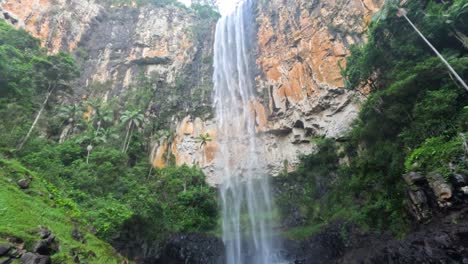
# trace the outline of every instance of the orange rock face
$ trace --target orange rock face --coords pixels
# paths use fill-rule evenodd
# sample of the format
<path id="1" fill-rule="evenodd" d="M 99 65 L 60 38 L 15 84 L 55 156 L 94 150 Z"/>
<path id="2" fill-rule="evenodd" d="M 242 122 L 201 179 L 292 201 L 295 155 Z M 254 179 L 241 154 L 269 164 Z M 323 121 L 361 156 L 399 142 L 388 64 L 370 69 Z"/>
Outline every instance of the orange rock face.
<path id="1" fill-rule="evenodd" d="M 65 0 L 7 0 L 0 3 L 0 8 L 18 21 L 13 24 L 19 27 L 23 27 L 34 36 L 42 40 L 42 45 L 52 52 L 56 52 L 60 50 L 70 51 L 74 50 L 83 35 L 89 27 L 92 21 L 100 12 L 100 6 L 91 1 L 75 1 L 71 4 Z"/>
<path id="2" fill-rule="evenodd" d="M 166 140 L 157 147 L 156 151 L 153 156 L 153 166 L 157 168 L 164 168 L 166 165 L 167 148 L 168 148 Z"/>
<path id="3" fill-rule="evenodd" d="M 254 117 L 256 124 L 257 132 L 264 132 L 267 128 L 268 118 L 266 108 L 257 100 L 253 101 L 252 100 L 251 106 Z"/>
<path id="4" fill-rule="evenodd" d="M 281 122 L 290 118 L 308 120 L 311 111 L 320 115 L 318 108 L 326 108 L 335 102 L 325 102 L 324 107 L 320 105 L 327 96 L 327 90 L 343 89 L 344 84 L 340 72 L 340 66 L 345 67 L 350 45 L 356 43 L 365 41 L 365 34 L 370 16 L 376 12 L 382 4 L 382 0 L 353 0 L 349 1 L 339 0 L 314 1 L 306 0 L 272 0 L 259 2 L 258 10 L 258 54 L 257 63 L 262 73 L 262 77 L 258 79 L 258 88 L 263 95 L 263 89 L 268 89 L 269 102 L 264 102 L 271 116 L 279 115 L 283 116 Z M 342 96 L 335 100 L 338 106 L 345 100 Z M 274 123 L 276 118 L 270 118 Z M 270 123 L 270 127 L 276 126 Z"/>
<path id="5" fill-rule="evenodd" d="M 166 166 L 166 157 L 172 154 L 175 158 L 176 165 L 180 166 L 184 164 L 190 165 L 197 165 L 203 169 L 212 165 L 218 149 L 217 140 L 217 134 L 215 125 L 211 122 L 202 121 L 200 118 L 193 119 L 189 115 L 179 122 L 175 135 L 169 147 L 166 141 L 162 144 L 157 142 L 152 157 L 154 167 L 162 168 Z M 202 145 L 198 139 L 201 134 L 208 134 L 211 140 Z"/>

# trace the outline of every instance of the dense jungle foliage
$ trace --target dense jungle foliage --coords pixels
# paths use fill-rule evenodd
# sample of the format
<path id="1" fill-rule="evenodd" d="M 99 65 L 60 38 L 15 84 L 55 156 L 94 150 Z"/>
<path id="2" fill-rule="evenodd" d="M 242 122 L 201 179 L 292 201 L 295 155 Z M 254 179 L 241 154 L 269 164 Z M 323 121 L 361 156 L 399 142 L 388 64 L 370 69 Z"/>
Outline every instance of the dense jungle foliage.
<path id="1" fill-rule="evenodd" d="M 389 3 L 376 15 L 370 26 L 368 43 L 362 46 L 354 46 L 346 68 L 343 73 L 348 89 L 362 90 L 364 86 L 370 90 L 356 123 L 344 142 L 337 144 L 329 140 L 320 140 L 318 153 L 304 157 L 299 170 L 276 179 L 276 184 L 290 186 L 292 191 L 282 193 L 278 202 L 286 216 L 290 213 L 291 200 L 298 204 L 298 209 L 305 217 L 304 223 L 289 235 L 298 237 L 306 236 L 322 225 L 340 219 L 358 223 L 366 227 L 389 230 L 398 235 L 402 235 L 408 230 L 409 222 L 405 209 L 404 182 L 401 175 L 409 171 L 419 171 L 423 173 L 438 171 L 449 181 L 453 173 L 468 170 L 460 158 L 464 154 L 468 129 L 468 93 L 451 75 L 446 67 L 417 34 L 404 18 L 396 16 L 397 8 Z M 446 1 L 409 1 L 405 7 L 411 20 L 444 56 L 464 80 L 468 80 L 468 6 L 464 0 Z"/>
<path id="2" fill-rule="evenodd" d="M 65 222 L 71 230 L 74 222 L 93 231 L 98 238 L 112 243 L 129 224 L 136 225 L 145 233 L 135 235 L 154 241 L 159 241 L 176 232 L 204 232 L 214 229 L 217 223 L 217 210 L 216 191 L 205 183 L 205 176 L 200 169 L 184 166 L 175 168 L 172 157 L 166 157 L 170 165 L 164 169 L 153 169 L 148 159 L 152 150 L 147 142 L 172 137 L 170 131 L 163 131 L 155 135 L 152 130 L 144 128 L 149 119 L 145 115 L 149 97 L 128 94 L 123 97 L 127 102 L 104 102 L 92 99 L 76 105 L 61 105 L 71 94 L 74 79 L 79 75 L 73 58 L 67 54 L 48 55 L 40 46 L 39 41 L 22 30 L 16 30 L 0 20 L 0 151 L 1 181 L 8 186 L 0 191 L 0 240 L 10 235 L 17 236 L 28 232 L 40 225 L 48 226 L 55 233 L 63 235 L 64 244 L 74 244 L 67 240 Z M 19 197 L 16 181 L 22 178 L 32 178 L 33 189 Z M 39 218 L 36 213 L 24 214 L 15 220 L 2 216 L 18 214 L 21 206 L 28 206 L 32 212 L 51 211 Z M 149 93 L 143 81 L 137 95 Z M 11 201 L 19 200 L 29 201 L 30 205 L 23 205 Z M 53 224 L 54 218 L 58 221 L 57 227 Z M 50 206 L 58 209 L 45 209 Z M 114 263 L 108 261 L 96 263 Z"/>

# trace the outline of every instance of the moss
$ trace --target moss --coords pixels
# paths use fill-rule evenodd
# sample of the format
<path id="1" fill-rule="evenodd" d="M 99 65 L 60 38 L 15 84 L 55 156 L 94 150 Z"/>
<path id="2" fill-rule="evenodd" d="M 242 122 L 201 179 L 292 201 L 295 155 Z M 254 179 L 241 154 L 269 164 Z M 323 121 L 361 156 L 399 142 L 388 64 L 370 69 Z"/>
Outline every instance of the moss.
<path id="1" fill-rule="evenodd" d="M 2 187 L 0 191 L 0 243 L 6 241 L 8 237 L 14 237 L 19 238 L 25 242 L 26 249 L 31 250 L 33 246 L 34 242 L 38 240 L 37 230 L 40 225 L 49 228 L 56 237 L 59 242 L 61 249 L 59 253 L 53 255 L 52 259 L 53 263 L 72 263 L 72 258 L 71 251 L 79 255 L 81 260 L 90 263 L 120 263 L 124 260 L 115 253 L 113 248 L 108 244 L 98 239 L 79 224 L 79 220 L 70 218 L 70 209 L 61 207 L 56 201 L 61 197 L 49 198 L 50 194 L 47 186 L 39 176 L 25 168 L 15 161 L 0 158 L 0 183 Z M 18 179 L 28 177 L 32 177 L 32 181 L 28 190 L 22 190 L 15 184 Z M 74 240 L 71 235 L 76 225 L 85 236 L 85 242 L 83 243 Z"/>
<path id="2" fill-rule="evenodd" d="M 463 155 L 463 145 L 461 137 L 457 137 L 453 139 L 449 140 L 444 137 L 434 137 L 426 140 L 422 145 L 411 152 L 405 162 L 405 167 L 407 171 L 416 170 L 427 173 L 433 171 L 437 171 L 447 178 L 451 172 L 449 165 L 450 163 L 455 164 L 460 162 L 459 158 Z M 464 167 L 462 163 L 459 167 Z"/>
<path id="3" fill-rule="evenodd" d="M 319 233 L 325 225 L 325 224 L 321 223 L 323 224 L 315 224 L 291 228 L 284 231 L 282 235 L 287 238 L 293 240 L 303 240 L 309 238 L 315 234 Z"/>

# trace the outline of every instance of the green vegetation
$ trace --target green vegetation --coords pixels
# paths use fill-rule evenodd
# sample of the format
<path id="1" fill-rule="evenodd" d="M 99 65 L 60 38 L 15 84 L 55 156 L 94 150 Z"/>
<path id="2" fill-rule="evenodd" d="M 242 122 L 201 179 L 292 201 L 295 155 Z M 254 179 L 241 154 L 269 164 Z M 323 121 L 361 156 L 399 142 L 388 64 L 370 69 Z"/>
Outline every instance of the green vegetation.
<path id="1" fill-rule="evenodd" d="M 38 226 L 48 227 L 57 238 L 61 248 L 60 252 L 54 255 L 52 259 L 53 263 L 73 263 L 73 256 L 79 256 L 80 260 L 89 263 L 121 263 L 124 259 L 118 256 L 110 245 L 98 239 L 87 229 L 77 205 L 71 200 L 63 197 L 55 187 L 24 167 L 16 161 L 0 158 L 0 192 L 0 241 L 5 241 L 9 237 L 16 237 L 24 241 L 26 249 L 31 251 L 34 244 L 38 239 Z M 32 177 L 32 181 L 27 191 L 22 190 L 15 184 L 18 180 Z M 77 241 L 72 238 L 72 232 L 76 227 L 84 236 L 84 242 Z"/>
<path id="2" fill-rule="evenodd" d="M 203 20 L 207 19 L 208 20 L 216 20 L 220 18 L 220 14 L 210 6 L 205 4 L 192 4 L 191 7 L 197 14 L 199 18 L 200 18 Z"/>
<path id="3" fill-rule="evenodd" d="M 162 7 L 170 5 L 174 6 L 191 11 L 195 12 L 199 18 L 204 19 L 217 19 L 221 16 L 213 6 L 206 4 L 191 4 L 190 8 L 186 7 L 183 3 L 177 0 L 102 0 L 103 4 L 110 6 L 115 6 L 119 7 L 124 6 L 132 6 L 134 3 L 138 6 L 151 5 L 158 7 Z"/>
<path id="4" fill-rule="evenodd" d="M 53 257 L 54 263 L 72 263 L 72 251 L 88 263 L 121 263 L 108 243 L 115 243 L 122 233 L 131 233 L 135 240 L 142 238 L 156 244 L 175 232 L 208 232 L 215 229 L 217 224 L 217 203 L 215 190 L 206 184 L 204 172 L 194 167 L 176 167 L 172 165 L 164 169 L 153 169 L 148 159 L 152 147 L 149 143 L 162 137 L 170 137 L 170 115 L 187 105 L 179 105 L 181 96 L 174 98 L 164 93 L 182 92 L 190 91 L 187 86 L 171 87 L 143 76 L 120 98 L 115 98 L 106 102 L 96 99 L 91 99 L 72 105 L 58 105 L 71 95 L 71 87 L 77 72 L 73 59 L 67 54 L 48 55 L 39 45 L 39 41 L 23 31 L 18 31 L 0 20 L 0 156 L 0 181 L 3 186 L 0 190 L 0 241 L 11 235 L 24 240 L 29 248 L 35 238 L 32 232 L 40 225 L 51 228 L 63 249 Z M 86 244 L 71 239 L 71 232 L 76 224 L 86 235 Z M 17 179 L 32 175 L 33 181 L 30 189 L 22 190 L 16 185 Z M 104 83 L 95 87 L 93 98 L 107 90 L 109 85 Z M 157 100 L 154 95 L 157 88 L 165 105 L 157 105 L 155 110 L 150 108 Z"/>
<path id="5" fill-rule="evenodd" d="M 196 141 L 200 143 L 200 147 L 206 146 L 207 143 L 212 141 L 212 139 L 210 135 L 208 134 L 210 133 L 205 133 L 207 134 L 200 134 L 196 139 Z"/>
<path id="6" fill-rule="evenodd" d="M 329 142 L 321 142 L 318 153 L 304 157 L 299 171 L 278 178 L 279 183 L 292 186 L 290 191 L 282 193 L 279 202 L 284 215 L 289 211 L 285 204 L 292 198 L 306 219 L 301 228 L 314 231 L 314 227 L 340 219 L 350 220 L 365 227 L 389 230 L 398 235 L 403 235 L 408 229 L 408 221 L 404 208 L 405 203 L 404 184 L 401 175 L 408 171 L 415 170 L 425 173 L 438 170 L 449 179 L 453 173 L 467 170 L 466 165 L 460 159 L 466 149 L 466 133 L 468 129 L 468 94 L 450 75 L 447 69 L 407 23 L 404 19 L 396 17 L 396 9 L 389 5 L 375 18 L 370 27 L 368 44 L 361 46 L 354 46 L 346 68 L 343 72 L 348 89 L 358 89 L 366 85 L 371 91 L 362 108 L 359 118 L 345 143 L 338 147 Z M 466 80 L 468 76 L 468 51 L 457 32 L 468 32 L 468 11 L 465 1 L 457 0 L 449 2 L 421 1 L 407 3 L 408 15 L 433 44 L 437 47 L 459 74 Z M 340 158 L 345 158 L 348 162 L 339 162 Z"/>
<path id="7" fill-rule="evenodd" d="M 463 139 L 464 135 L 459 136 L 452 139 L 448 139 L 444 137 L 437 137 L 429 138 L 420 146 L 412 151 L 407 158 L 405 162 L 405 167 L 407 171 L 417 170 L 418 171 L 426 172 L 436 171 L 440 173 L 448 179 L 453 172 L 449 165 L 456 166 L 459 171 L 464 170 L 466 173 L 466 169 L 460 158 L 464 153 Z"/>
<path id="8" fill-rule="evenodd" d="M 89 162 L 85 161 L 86 152 L 71 140 L 61 144 L 44 144 L 38 143 L 37 150 L 23 157 L 24 162 L 45 176 L 48 181 L 53 183 L 64 191 L 64 195 L 77 203 L 83 210 L 83 216 L 96 228 L 98 236 L 109 241 L 128 222 L 138 218 L 144 230 L 155 230 L 153 241 L 160 240 L 172 232 L 202 232 L 215 228 L 217 213 L 217 203 L 214 189 L 207 186 L 204 180 L 204 175 L 199 169 L 183 166 L 178 168 L 170 167 L 160 170 L 150 171 L 150 167 L 144 162 L 139 162 L 133 166 L 129 166 L 129 156 L 115 148 L 99 146 L 89 155 Z"/>
<path id="9" fill-rule="evenodd" d="M 159 7 L 167 6 L 168 5 L 172 5 L 177 6 L 182 8 L 186 8 L 184 4 L 176 0 L 102 0 L 103 3 L 108 5 L 121 6 L 125 5 L 130 6 L 134 3 L 139 6 L 146 5 L 153 5 Z"/>

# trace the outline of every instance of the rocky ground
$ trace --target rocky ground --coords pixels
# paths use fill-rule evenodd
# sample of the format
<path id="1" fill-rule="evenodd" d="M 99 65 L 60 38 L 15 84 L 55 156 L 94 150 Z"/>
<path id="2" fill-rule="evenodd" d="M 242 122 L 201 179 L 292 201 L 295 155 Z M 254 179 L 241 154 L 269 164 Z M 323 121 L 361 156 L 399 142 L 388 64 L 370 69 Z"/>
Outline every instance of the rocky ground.
<path id="1" fill-rule="evenodd" d="M 452 217 L 446 218 L 424 226 L 399 241 L 388 234 L 366 233 L 350 225 L 335 225 L 305 241 L 297 242 L 289 242 L 285 244 L 289 259 L 296 264 L 316 263 L 320 264 L 331 263 L 367 263 L 371 264 L 394 263 L 408 264 L 413 263 L 468 263 L 467 239 L 468 223 L 463 219 L 466 215 L 466 210 L 455 217 L 461 219 L 457 224 Z"/>
<path id="2" fill-rule="evenodd" d="M 367 233 L 350 224 L 337 223 L 308 239 L 301 241 L 284 241 L 284 246 L 282 254 L 289 264 L 350 264 L 359 263 L 368 264 L 397 263 L 401 264 L 430 263 L 468 263 L 468 231 L 467 210 L 463 210 L 423 226 L 411 233 L 402 240 L 395 239 L 389 234 Z M 145 263 L 163 263 L 167 264 L 192 263 L 223 263 L 223 248 L 222 243 L 219 239 L 193 235 L 185 236 L 181 235 L 170 240 L 164 250 L 161 258 Z"/>
<path id="3" fill-rule="evenodd" d="M 441 180 L 441 176 L 436 173 L 425 175 L 415 172 L 411 172 L 403 176 L 407 185 L 407 192 L 408 202 L 407 206 L 408 214 L 413 220 L 413 228 L 404 238 L 398 239 L 389 233 L 366 231 L 351 223 L 344 221 L 337 221 L 311 237 L 304 240 L 284 240 L 282 249 L 280 253 L 288 263 L 301 264 L 378 264 L 387 263 L 398 264 L 431 263 L 468 263 L 468 211 L 465 191 L 468 181 L 464 175 L 457 175 L 454 182 L 447 183 Z M 157 261 L 147 263 L 223 263 L 223 248 L 222 241 L 212 237 L 193 235 L 180 235 L 172 238 L 167 242 L 161 258 Z"/>
<path id="4" fill-rule="evenodd" d="M 41 227 L 37 233 L 38 239 L 35 243 L 32 252 L 28 252 L 25 248 L 24 241 L 18 238 L 10 237 L 7 239 L 10 244 L 0 244 L 0 263 L 5 264 L 9 264 L 14 262 L 18 260 L 24 264 L 48 264 L 52 263 L 50 256 L 57 252 L 59 249 L 59 244 L 49 229 Z M 78 256 L 77 258 L 78 262 L 79 260 Z"/>

